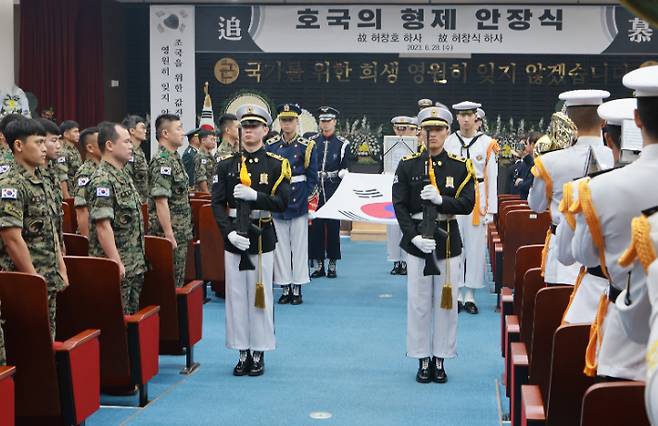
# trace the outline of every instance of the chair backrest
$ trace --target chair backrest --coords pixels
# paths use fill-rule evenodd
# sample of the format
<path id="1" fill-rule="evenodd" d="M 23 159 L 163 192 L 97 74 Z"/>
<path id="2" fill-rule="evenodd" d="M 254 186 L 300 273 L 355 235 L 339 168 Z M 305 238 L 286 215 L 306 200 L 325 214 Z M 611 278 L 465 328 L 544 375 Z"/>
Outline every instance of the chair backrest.
<path id="1" fill-rule="evenodd" d="M 130 360 L 127 337 L 124 321 L 120 284 L 119 265 L 114 261 L 106 258 L 73 256 L 66 256 L 65 260 L 70 286 L 58 296 L 57 311 L 57 333 L 61 341 L 69 338 L 86 329 L 100 329 L 100 348 L 101 386 L 104 391 L 113 392 L 132 388 L 130 380 Z"/>
<path id="2" fill-rule="evenodd" d="M 89 256 L 89 242 L 88 238 L 82 235 L 69 233 L 64 233 L 63 236 L 66 249 L 66 254 L 72 256 Z"/>
<path id="3" fill-rule="evenodd" d="M 580 422 L 580 413 L 584 394 L 589 387 L 595 383 L 595 379 L 587 376 L 583 373 L 586 347 L 588 343 L 590 327 L 588 324 L 570 324 L 559 327 L 554 333 L 552 355 L 549 391 L 548 395 L 544 397 L 547 415 L 547 425 L 564 426 L 578 426 Z"/>
<path id="4" fill-rule="evenodd" d="M 190 202 L 192 213 L 194 237 L 196 241 L 199 237 L 199 223 L 200 217 L 199 217 L 201 206 L 209 204 L 209 199 L 200 199 L 194 198 L 189 200 Z"/>
<path id="5" fill-rule="evenodd" d="M 543 396 L 548 394 L 553 336 L 554 332 L 560 325 L 563 313 L 568 303 L 573 287 L 561 286 L 541 288 L 536 294 L 532 337 L 529 358 L 530 365 L 529 372 L 529 380 L 531 384 L 539 385 Z"/>
<path id="6" fill-rule="evenodd" d="M 505 216 L 511 209 L 527 208 L 527 202 L 520 200 L 509 200 L 501 203 L 498 212 L 496 225 L 499 232 L 502 236 L 505 226 L 506 220 Z"/>
<path id="7" fill-rule="evenodd" d="M 30 416 L 43 417 L 60 416 L 60 408 L 58 380 L 54 352 L 50 335 L 46 283 L 41 276 L 14 272 L 0 272 L 0 297 L 7 362 L 17 368 L 15 394 L 17 418 Z"/>
<path id="8" fill-rule="evenodd" d="M 581 426 L 622 425 L 651 426 L 646 413 L 644 396 L 645 390 L 645 382 L 622 381 L 621 382 L 599 383 L 590 387 L 586 392 L 582 402 L 581 419 Z"/>
<path id="9" fill-rule="evenodd" d="M 545 240 L 546 232 L 551 222 L 550 214 L 546 212 L 539 214 L 527 209 L 520 210 L 511 210 L 506 215 L 506 222 L 510 225 L 505 227 L 504 234 L 502 239 L 503 247 L 503 280 L 504 286 L 514 281 L 514 271 L 515 255 L 518 248 L 525 245 L 543 244 Z"/>
<path id="10" fill-rule="evenodd" d="M 543 245 L 535 244 L 528 245 L 519 246 L 515 253 L 514 272 L 514 280 L 507 285 L 512 284 L 516 294 L 519 291 L 523 291 L 522 287 L 524 276 L 527 270 L 531 268 L 541 266 L 541 253 L 543 249 Z M 518 310 L 514 312 L 518 314 Z"/>
<path id="11" fill-rule="evenodd" d="M 225 280 L 224 261 L 224 238 L 215 220 L 211 206 L 207 204 L 200 207 L 199 217 L 201 264 L 202 278 L 206 281 L 222 282 Z"/>
<path id="12" fill-rule="evenodd" d="M 71 215 L 71 224 L 72 230 L 68 232 L 75 233 L 76 233 L 78 229 L 77 217 L 75 209 L 74 198 L 67 198 L 63 200 L 63 201 L 67 203 L 70 209 Z M 63 231 L 66 232 L 68 231 Z"/>
<path id="13" fill-rule="evenodd" d="M 520 329 L 520 339 L 529 348 L 531 344 L 536 296 L 538 291 L 546 286 L 543 278 L 541 275 L 541 268 L 532 268 L 525 272 L 522 288 L 523 292 L 519 295 L 515 294 L 515 303 L 518 296 L 521 300 L 519 315 Z"/>
<path id="14" fill-rule="evenodd" d="M 180 336 L 176 295 L 176 288 L 174 275 L 173 246 L 171 242 L 164 238 L 152 236 L 145 236 L 145 252 L 149 268 L 145 274 L 144 285 L 140 297 L 140 307 L 144 308 L 150 305 L 160 306 L 160 340 L 178 341 Z"/>
<path id="15" fill-rule="evenodd" d="M 75 215 L 73 205 L 72 203 L 70 204 L 64 201 L 62 203 L 63 217 L 62 226 L 63 232 L 68 233 L 74 233 L 77 229 L 78 226 L 74 227 L 73 222 L 73 218 Z"/>

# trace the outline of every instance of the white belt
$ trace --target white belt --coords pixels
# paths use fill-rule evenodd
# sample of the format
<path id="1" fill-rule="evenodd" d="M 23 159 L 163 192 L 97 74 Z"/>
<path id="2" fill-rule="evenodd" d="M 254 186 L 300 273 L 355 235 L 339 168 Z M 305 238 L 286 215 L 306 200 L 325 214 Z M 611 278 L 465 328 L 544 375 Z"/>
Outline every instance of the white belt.
<path id="1" fill-rule="evenodd" d="M 307 180 L 307 179 L 306 175 L 297 175 L 291 177 L 290 182 L 293 183 L 303 182 Z"/>
<path id="2" fill-rule="evenodd" d="M 436 220 L 439 221 L 450 221 L 455 219 L 455 215 L 448 215 L 439 213 L 437 216 Z M 419 212 L 411 215 L 412 219 L 418 220 L 422 220 L 423 218 L 423 212 Z"/>
<path id="3" fill-rule="evenodd" d="M 322 177 L 324 175 L 325 178 L 334 178 L 338 177 L 339 171 L 332 171 L 328 172 L 318 171 L 319 178 L 320 177 Z"/>
<path id="4" fill-rule="evenodd" d="M 270 219 L 271 217 L 271 212 L 262 210 L 252 210 L 250 213 L 250 218 L 253 219 Z M 237 209 L 233 208 L 229 208 L 228 213 L 229 217 L 236 218 L 237 216 Z"/>

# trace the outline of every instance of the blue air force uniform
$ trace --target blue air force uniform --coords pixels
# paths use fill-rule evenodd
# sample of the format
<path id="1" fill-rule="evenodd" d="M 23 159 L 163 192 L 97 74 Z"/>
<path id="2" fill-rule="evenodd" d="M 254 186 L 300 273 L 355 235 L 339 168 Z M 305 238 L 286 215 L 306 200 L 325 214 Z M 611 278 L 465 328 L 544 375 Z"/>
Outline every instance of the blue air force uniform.
<path id="1" fill-rule="evenodd" d="M 325 137 L 321 132 L 311 139 L 317 145 L 318 171 L 318 187 L 319 193 L 318 208 L 322 207 L 338 188 L 342 177 L 348 168 L 348 140 L 335 134 Z M 312 276 L 320 276 L 324 275 L 323 263 L 325 258 L 329 258 L 329 276 L 335 276 L 335 260 L 341 259 L 340 246 L 340 221 L 329 219 L 314 219 L 309 234 L 309 258 L 319 262 L 320 266 Z M 320 121 L 335 120 L 339 112 L 332 107 L 321 107 L 319 111 Z"/>
<path id="2" fill-rule="evenodd" d="M 317 195 L 318 174 L 317 161 L 317 154 L 314 141 L 306 139 L 296 134 L 288 141 L 282 134 L 269 139 L 266 143 L 267 150 L 288 160 L 292 172 L 289 202 L 285 212 L 273 214 L 278 241 L 275 251 L 274 274 L 273 283 L 283 287 L 283 294 L 279 300 L 281 304 L 291 303 L 297 305 L 302 303 L 301 286 L 310 282 L 307 260 L 308 256 L 308 200 Z M 301 107 L 297 104 L 282 104 L 277 107 L 279 120 L 292 119 L 296 120 L 301 113 Z"/>

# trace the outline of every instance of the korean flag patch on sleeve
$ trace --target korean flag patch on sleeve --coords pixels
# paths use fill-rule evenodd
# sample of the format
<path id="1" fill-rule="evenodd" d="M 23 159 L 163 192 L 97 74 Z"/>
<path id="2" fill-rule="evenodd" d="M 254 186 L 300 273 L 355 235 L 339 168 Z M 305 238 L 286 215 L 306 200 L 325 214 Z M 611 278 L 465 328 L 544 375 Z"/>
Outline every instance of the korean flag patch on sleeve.
<path id="1" fill-rule="evenodd" d="M 160 173 L 161 175 L 165 175 L 170 176 L 171 174 L 171 167 L 161 167 L 160 169 Z"/>
<path id="2" fill-rule="evenodd" d="M 2 188 L 1 193 L 1 198 L 4 199 L 17 199 L 17 189 L 15 188 Z"/>
<path id="3" fill-rule="evenodd" d="M 57 162 L 60 163 L 64 163 L 66 162 L 66 158 L 65 156 L 61 156 L 57 158 Z"/>
<path id="4" fill-rule="evenodd" d="M 202 159 L 201 162 L 201 164 L 205 165 L 205 163 L 206 165 L 208 160 L 207 159 Z"/>
<path id="5" fill-rule="evenodd" d="M 105 187 L 98 187 L 96 193 L 97 197 L 109 197 L 110 195 L 110 189 Z"/>
<path id="6" fill-rule="evenodd" d="M 81 177 L 79 178 L 78 179 L 78 186 L 81 187 L 88 185 L 89 179 L 88 177 Z"/>

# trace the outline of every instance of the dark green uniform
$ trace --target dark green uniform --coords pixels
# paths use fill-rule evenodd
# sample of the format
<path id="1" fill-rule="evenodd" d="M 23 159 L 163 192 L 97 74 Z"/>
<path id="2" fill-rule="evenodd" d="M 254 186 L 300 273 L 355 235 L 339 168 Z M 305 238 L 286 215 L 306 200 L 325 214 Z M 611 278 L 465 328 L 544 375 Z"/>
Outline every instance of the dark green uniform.
<path id="1" fill-rule="evenodd" d="M 144 153 L 141 148 L 133 148 L 133 157 L 129 161 L 124 168 L 124 171 L 131 177 L 136 188 L 140 196 L 141 203 L 147 203 L 149 179 L 148 172 L 149 167 Z"/>
<path id="2" fill-rule="evenodd" d="M 195 168 L 195 186 L 198 191 L 199 189 L 199 183 L 206 181 L 209 191 L 212 186 L 213 182 L 213 176 L 215 175 L 216 161 L 212 154 L 207 152 L 199 151 L 194 160 Z"/>
<path id="3" fill-rule="evenodd" d="M 155 205 L 155 198 L 167 197 L 171 220 L 171 224 L 177 245 L 174 255 L 174 261 L 176 280 L 176 284 L 179 288 L 183 285 L 188 242 L 192 239 L 192 216 L 188 193 L 189 180 L 178 152 L 169 152 L 165 147 L 161 146 L 149 165 L 150 192 L 148 201 L 149 221 L 149 234 L 164 238 L 164 232 L 158 218 Z"/>
<path id="4" fill-rule="evenodd" d="M 78 170 L 82 165 L 82 158 L 78 149 L 75 145 L 68 142 L 63 142 L 61 154 L 58 160 L 58 164 L 61 173 L 66 175 L 66 179 L 68 187 L 69 194 L 72 195 L 75 184 L 75 176 Z"/>
<path id="5" fill-rule="evenodd" d="M 74 199 L 74 207 L 87 207 L 87 188 L 91 177 L 97 168 L 97 164 L 92 160 L 86 160 L 80 168 L 79 168 L 74 180 L 75 186 L 70 188 L 70 192 Z"/>
<path id="6" fill-rule="evenodd" d="M 125 277 L 121 284 L 121 292 L 125 314 L 133 314 L 139 310 L 139 297 L 143 284 L 146 267 L 144 241 L 144 228 L 141 210 L 141 200 L 131 178 L 122 170 L 118 169 L 108 162 L 102 161 L 91 177 L 87 187 L 87 199 L 89 211 L 90 224 L 94 224 L 97 220 L 109 219 L 114 233 L 115 243 L 126 272 Z M 107 257 L 99 242 L 95 226 L 90 226 L 90 256 Z"/>
<path id="7" fill-rule="evenodd" d="M 50 184 L 54 197 L 48 201 L 52 206 L 52 210 L 57 212 L 54 218 L 55 222 L 55 226 L 59 235 L 60 242 L 63 249 L 63 221 L 64 211 L 62 206 L 63 200 L 60 184 L 60 177 L 61 175 L 55 160 L 48 160 L 45 167 L 43 169 L 42 175 L 45 181 L 46 181 Z"/>

